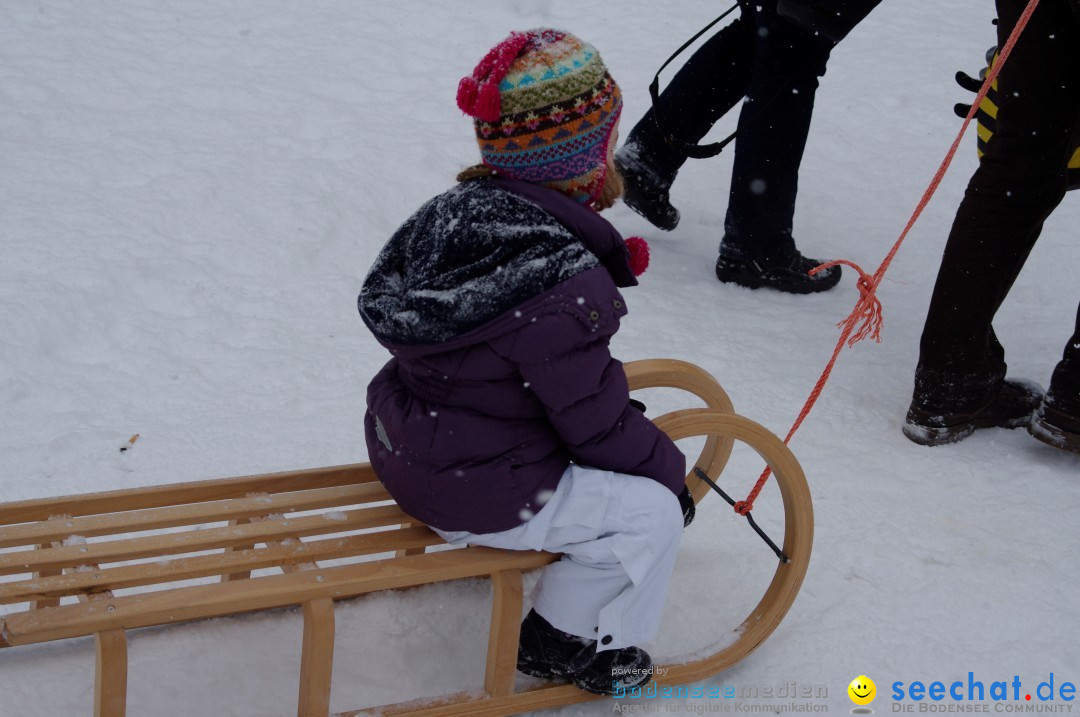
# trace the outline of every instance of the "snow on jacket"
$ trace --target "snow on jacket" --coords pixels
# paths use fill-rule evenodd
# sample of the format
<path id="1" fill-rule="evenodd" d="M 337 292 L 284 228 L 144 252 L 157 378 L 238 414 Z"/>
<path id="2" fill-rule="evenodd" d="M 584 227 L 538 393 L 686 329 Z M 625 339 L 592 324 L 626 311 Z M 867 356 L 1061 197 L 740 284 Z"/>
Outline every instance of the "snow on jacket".
<path id="1" fill-rule="evenodd" d="M 669 438 L 629 404 L 628 387 L 621 363 L 611 357 L 607 346 L 627 308 L 616 286 L 636 285 L 622 237 L 598 213 L 551 189 L 507 179 L 480 179 L 462 183 L 425 204 L 389 239 L 366 278 L 357 304 L 364 321 L 393 357 L 368 385 L 365 431 L 370 461 L 387 490 L 408 514 L 441 530 L 486 533 L 515 528 L 536 513 L 553 492 L 569 462 L 653 478 L 678 493 L 685 477 L 685 458 Z"/>

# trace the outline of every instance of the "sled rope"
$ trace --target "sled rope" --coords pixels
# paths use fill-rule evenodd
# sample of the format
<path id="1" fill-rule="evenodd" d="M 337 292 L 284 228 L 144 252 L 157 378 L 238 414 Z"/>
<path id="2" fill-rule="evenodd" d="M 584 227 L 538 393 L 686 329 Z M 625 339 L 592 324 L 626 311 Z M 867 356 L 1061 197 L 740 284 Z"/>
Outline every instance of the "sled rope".
<path id="1" fill-rule="evenodd" d="M 872 276 L 868 275 L 854 261 L 842 260 L 825 263 L 811 270 L 811 275 L 835 265 L 844 264 L 854 269 L 859 275 L 857 283 L 860 295 L 851 314 L 837 325 L 843 329 L 829 361 L 784 440 L 786 445 L 812 409 L 829 378 L 840 353 L 846 343 L 851 346 L 869 336 L 879 343 L 883 319 L 881 303 L 876 296 L 876 290 L 908 234 L 939 187 L 980 104 L 1003 67 L 1040 0 L 1030 0 L 1025 8 L 1001 51 L 999 60 L 989 71 L 949 150 L 900 235 L 881 264 Z M 734 503 L 734 510 L 741 515 L 748 515 L 755 501 L 771 474 L 771 469 L 767 466 L 746 499 Z M 858 325 L 858 332 L 852 335 Z"/>

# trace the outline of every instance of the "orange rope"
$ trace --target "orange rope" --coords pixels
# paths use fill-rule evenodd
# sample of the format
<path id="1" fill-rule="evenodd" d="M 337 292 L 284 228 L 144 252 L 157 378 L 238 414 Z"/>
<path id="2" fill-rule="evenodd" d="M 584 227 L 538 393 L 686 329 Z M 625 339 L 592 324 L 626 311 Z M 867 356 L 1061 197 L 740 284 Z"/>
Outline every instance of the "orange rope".
<path id="1" fill-rule="evenodd" d="M 883 320 L 881 303 L 876 296 L 876 291 L 902 244 L 938 188 L 954 157 L 969 125 L 992 84 L 996 79 L 1040 0 L 1029 0 L 1028 4 L 1018 20 L 1001 52 L 998 60 L 989 71 L 954 141 L 902 232 L 873 276 L 868 275 L 854 262 L 841 260 L 825 263 L 811 270 L 811 275 L 835 265 L 844 264 L 854 269 L 859 275 L 857 283 L 860 295 L 851 314 L 838 324 L 843 330 L 829 361 L 784 440 L 785 445 L 789 442 L 815 404 L 830 376 L 845 342 L 850 346 L 868 337 L 880 343 L 880 333 Z M 745 500 L 736 502 L 734 508 L 738 514 L 745 515 L 752 510 L 754 502 L 771 474 L 771 468 L 767 466 Z"/>

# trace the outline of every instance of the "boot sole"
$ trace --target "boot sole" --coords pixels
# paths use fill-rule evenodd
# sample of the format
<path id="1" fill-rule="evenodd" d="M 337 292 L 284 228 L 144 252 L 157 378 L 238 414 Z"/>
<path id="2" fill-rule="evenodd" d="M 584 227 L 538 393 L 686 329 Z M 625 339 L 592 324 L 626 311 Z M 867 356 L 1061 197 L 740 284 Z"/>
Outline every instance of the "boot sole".
<path id="1" fill-rule="evenodd" d="M 559 671 L 537 668 L 533 666 L 519 663 L 517 667 L 517 671 L 532 677 L 543 679 L 567 679 L 578 688 L 589 693 L 604 696 L 611 696 L 617 692 L 613 689 L 604 689 L 596 688 L 587 682 L 575 680 L 572 675 Z M 651 674 L 647 673 L 642 681 L 635 684 L 623 686 L 624 691 L 640 687 L 648 683 L 651 679 Z"/>
<path id="2" fill-rule="evenodd" d="M 837 274 L 835 280 L 829 280 L 816 283 L 811 282 L 791 283 L 780 281 L 770 281 L 764 278 L 760 274 L 724 267 L 718 262 L 715 270 L 718 280 L 725 283 L 733 283 L 754 290 L 761 288 L 769 288 L 786 293 L 803 295 L 823 292 L 831 289 L 839 283 L 841 276 Z"/>
<path id="3" fill-rule="evenodd" d="M 940 428 L 921 425 L 907 420 L 902 428 L 902 432 L 908 439 L 917 444 L 932 447 L 956 443 L 968 437 L 978 429 L 998 427 L 1012 429 L 1029 426 L 1031 420 L 1031 416 L 1023 416 L 1018 418 L 1005 421 L 998 421 L 987 419 L 975 420 Z"/>
<path id="4" fill-rule="evenodd" d="M 593 688 L 589 683 L 575 681 L 571 678 L 572 684 L 584 691 L 592 694 L 606 696 L 612 696 L 617 693 L 614 688 L 607 689 Z M 651 674 L 647 673 L 642 681 L 635 684 L 631 684 L 621 685 L 624 691 L 642 687 L 651 681 Z"/>

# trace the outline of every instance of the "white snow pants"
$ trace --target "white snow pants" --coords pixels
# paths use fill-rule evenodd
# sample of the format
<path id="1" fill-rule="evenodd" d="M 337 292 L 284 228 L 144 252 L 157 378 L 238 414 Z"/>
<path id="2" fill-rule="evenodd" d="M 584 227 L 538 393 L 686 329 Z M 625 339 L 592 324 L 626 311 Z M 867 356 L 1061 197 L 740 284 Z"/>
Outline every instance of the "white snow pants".
<path id="1" fill-rule="evenodd" d="M 652 479 L 572 465 L 565 472 L 554 494 L 538 513 L 516 528 L 493 534 L 436 531 L 448 542 L 518 550 L 544 550 L 563 554 L 562 560 L 545 567 L 531 597 L 534 610 L 560 631 L 598 640 L 597 650 L 617 649 L 651 640 L 658 627 L 683 528 L 683 518 L 677 497 L 668 489 Z"/>

